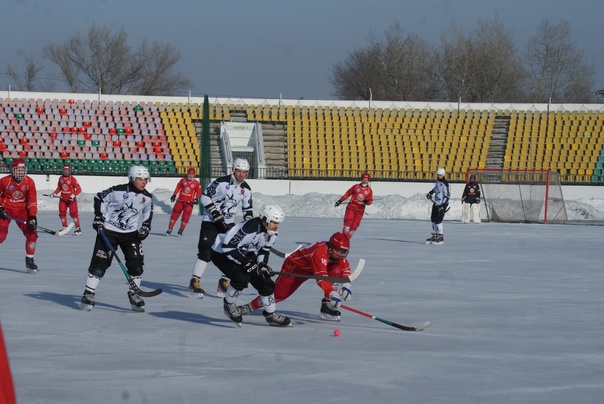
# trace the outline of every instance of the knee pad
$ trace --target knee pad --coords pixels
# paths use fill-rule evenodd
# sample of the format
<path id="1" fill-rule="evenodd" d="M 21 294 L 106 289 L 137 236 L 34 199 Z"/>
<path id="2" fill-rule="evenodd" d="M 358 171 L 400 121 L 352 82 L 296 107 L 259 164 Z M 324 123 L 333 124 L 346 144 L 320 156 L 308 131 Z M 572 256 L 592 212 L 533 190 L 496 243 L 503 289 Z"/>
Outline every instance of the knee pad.
<path id="1" fill-rule="evenodd" d="M 106 268 L 94 267 L 90 267 L 88 271 L 90 275 L 91 275 L 100 279 L 103 278 L 104 275 L 106 271 Z"/>
<path id="2" fill-rule="evenodd" d="M 130 276 L 133 277 L 141 276 L 142 275 L 144 271 L 142 266 L 136 266 L 131 268 L 130 269 L 129 267 L 127 271 Z"/>

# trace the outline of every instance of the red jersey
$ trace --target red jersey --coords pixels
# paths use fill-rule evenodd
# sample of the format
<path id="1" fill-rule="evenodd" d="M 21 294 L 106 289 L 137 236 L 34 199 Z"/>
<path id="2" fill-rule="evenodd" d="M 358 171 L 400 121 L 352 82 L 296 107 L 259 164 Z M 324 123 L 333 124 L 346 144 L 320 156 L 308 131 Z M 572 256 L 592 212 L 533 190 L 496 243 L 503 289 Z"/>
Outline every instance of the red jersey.
<path id="1" fill-rule="evenodd" d="M 350 197 L 350 201 L 348 207 L 352 208 L 356 210 L 360 210 L 364 211 L 366 205 L 371 205 L 373 200 L 373 196 L 372 189 L 368 186 L 364 187 L 360 184 L 355 184 L 340 198 L 340 202 L 344 201 Z"/>
<path id="2" fill-rule="evenodd" d="M 0 202 L 6 209 L 10 208 L 13 210 L 26 210 L 28 216 L 37 216 L 37 197 L 35 183 L 28 175 L 21 182 L 17 182 L 11 174 L 0 179 Z"/>
<path id="3" fill-rule="evenodd" d="M 199 199 L 201 195 L 201 190 L 200 183 L 196 179 L 190 180 L 186 177 L 185 177 L 180 180 L 175 189 L 173 194 L 178 196 L 176 200 L 187 203 L 193 203 L 194 199 Z"/>
<path id="4" fill-rule="evenodd" d="M 59 178 L 57 187 L 53 194 L 58 195 L 60 192 L 60 198 L 65 201 L 68 201 L 71 195 L 75 195 L 76 196 L 80 194 L 82 190 L 76 178 L 71 175 L 67 176 L 62 176 Z"/>
<path id="5" fill-rule="evenodd" d="M 345 257 L 336 262 L 332 261 L 328 255 L 328 241 L 321 241 L 295 251 L 283 262 L 282 270 L 288 272 L 321 276 L 328 276 L 345 277 L 350 275 L 350 265 Z M 333 291 L 332 283 L 322 280 L 317 280 L 318 286 L 322 288 L 325 294 L 325 298 L 329 298 L 330 291 Z"/>

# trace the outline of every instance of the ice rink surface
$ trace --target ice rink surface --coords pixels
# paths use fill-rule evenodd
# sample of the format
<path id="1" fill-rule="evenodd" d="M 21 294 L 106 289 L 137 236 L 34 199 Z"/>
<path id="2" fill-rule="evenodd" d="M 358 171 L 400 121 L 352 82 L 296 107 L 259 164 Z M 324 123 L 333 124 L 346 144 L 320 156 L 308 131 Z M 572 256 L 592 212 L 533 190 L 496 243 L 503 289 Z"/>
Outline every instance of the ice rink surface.
<path id="1" fill-rule="evenodd" d="M 245 317 L 241 330 L 226 318 L 214 291 L 220 272 L 211 264 L 201 282 L 207 293 L 203 300 L 188 298 L 186 290 L 196 255 L 200 217 L 195 215 L 182 237 L 164 237 L 169 215 L 155 214 L 151 236 L 144 242 L 146 263 L 142 289 L 163 288 L 164 294 L 146 299 L 146 313 L 135 313 L 129 308 L 125 278 L 115 260 L 97 290 L 97 306 L 89 313 L 79 309 L 95 235 L 91 227 L 92 212 L 81 213 L 84 235 L 56 237 L 40 232 L 35 260 L 41 270 L 35 275 L 25 273 L 24 238 L 15 224 L 11 224 L 8 238 L 0 247 L 0 315 L 19 403 L 223 403 L 227 402 L 348 403 L 389 402 L 426 403 L 596 403 L 604 396 L 604 272 L 601 225 L 464 224 L 445 221 L 445 245 L 424 245 L 431 229 L 429 221 L 365 219 L 353 238 L 349 259 L 353 268 L 361 257 L 367 260 L 362 275 L 353 283 L 352 307 L 399 324 L 412 325 L 430 321 L 434 324 L 420 332 L 407 332 L 343 309 L 340 324 L 319 320 L 321 292 L 313 281 L 307 281 L 291 298 L 278 304 L 277 310 L 291 317 L 295 327 L 286 329 L 270 327 L 259 312 Z M 342 226 L 341 218 L 285 218 L 276 246 L 280 251 L 292 251 L 299 243 L 325 240 Z M 57 212 L 44 211 L 38 214 L 40 226 L 60 230 Z M 255 295 L 250 286 L 238 300 L 244 304 Z M 270 265 L 279 270 L 282 259 L 272 255 Z"/>

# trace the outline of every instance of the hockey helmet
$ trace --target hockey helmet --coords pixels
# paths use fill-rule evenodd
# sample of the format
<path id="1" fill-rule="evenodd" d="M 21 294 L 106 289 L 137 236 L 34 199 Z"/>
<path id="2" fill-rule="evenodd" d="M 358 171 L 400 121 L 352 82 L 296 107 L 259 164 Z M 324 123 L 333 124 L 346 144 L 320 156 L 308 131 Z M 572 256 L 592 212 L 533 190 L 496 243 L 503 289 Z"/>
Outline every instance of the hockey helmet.
<path id="1" fill-rule="evenodd" d="M 248 171 L 249 171 L 250 167 L 249 163 L 246 159 L 238 158 L 234 160 L 233 165 L 233 171 L 237 170 Z"/>
<path id="2" fill-rule="evenodd" d="M 195 175 L 196 173 L 195 168 L 191 167 L 190 167 L 187 172 L 188 175 Z"/>
<path id="3" fill-rule="evenodd" d="M 367 178 L 369 180 L 371 179 L 370 174 L 366 172 L 361 175 L 361 179 Z"/>
<path id="4" fill-rule="evenodd" d="M 348 251 L 350 247 L 350 243 L 348 237 L 342 233 L 340 232 L 336 232 L 330 237 L 329 242 L 329 247 L 332 248 L 336 248 L 342 250 Z"/>
<path id="5" fill-rule="evenodd" d="M 469 178 L 470 182 L 472 182 L 476 180 L 476 179 L 475 175 L 471 175 Z"/>
<path id="6" fill-rule="evenodd" d="M 11 169 L 12 175 L 15 180 L 20 182 L 21 181 L 26 177 L 27 173 L 27 169 L 25 161 L 22 159 L 16 159 L 12 161 L 11 165 Z"/>
<path id="7" fill-rule="evenodd" d="M 350 246 L 349 240 L 347 236 L 340 232 L 335 232 L 330 238 L 328 244 L 328 252 L 330 257 L 333 261 L 337 261 L 348 254 Z"/>
<path id="8" fill-rule="evenodd" d="M 445 176 L 446 174 L 446 172 L 444 168 L 438 168 L 436 173 L 438 174 L 436 175 L 441 175 Z"/>
<path id="9" fill-rule="evenodd" d="M 128 177 L 129 181 L 132 182 L 137 178 L 141 178 L 145 179 L 150 182 L 151 178 L 149 172 L 147 168 L 143 166 L 131 166 L 129 170 Z"/>
<path id="10" fill-rule="evenodd" d="M 69 176 L 71 173 L 71 166 L 68 164 L 64 164 L 63 169 L 62 167 L 62 172 L 63 176 Z"/>
<path id="11" fill-rule="evenodd" d="M 282 209 L 277 205 L 265 205 L 262 209 L 260 213 L 260 218 L 266 223 L 273 222 L 277 223 L 281 223 L 284 219 L 285 215 Z"/>

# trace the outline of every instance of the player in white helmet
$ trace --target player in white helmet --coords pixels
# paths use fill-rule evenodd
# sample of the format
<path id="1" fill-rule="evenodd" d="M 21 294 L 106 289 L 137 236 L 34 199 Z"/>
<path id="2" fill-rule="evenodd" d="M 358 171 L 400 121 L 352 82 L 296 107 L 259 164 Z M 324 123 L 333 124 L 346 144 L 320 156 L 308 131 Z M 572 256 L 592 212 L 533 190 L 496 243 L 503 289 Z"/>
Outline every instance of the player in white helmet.
<path id="1" fill-rule="evenodd" d="M 244 220 L 250 219 L 253 215 L 252 191 L 249 185 L 245 180 L 250 169 L 248 161 L 237 157 L 233 163 L 232 174 L 218 178 L 211 183 L 201 195 L 200 202 L 205 208 L 199 236 L 197 258 L 194 264 L 189 285 L 190 296 L 202 298 L 205 292 L 201 287 L 201 278 L 211 260 L 211 250 L 217 235 L 225 233 L 235 225 L 235 217 L 240 203 Z M 229 280 L 225 277 L 220 278 L 217 289 L 219 296 L 224 296 Z"/>
<path id="2" fill-rule="evenodd" d="M 212 261 L 230 280 L 223 302 L 224 313 L 233 321 L 239 325 L 242 321 L 242 311 L 236 304 L 236 299 L 249 283 L 259 292 L 261 304 L 264 308 L 263 315 L 269 324 L 275 326 L 290 326 L 291 322 L 289 318 L 276 312 L 276 306 L 274 292 L 275 286 L 268 264 L 271 249 L 277 238 L 279 225 L 286 218 L 283 211 L 278 205 L 265 205 L 261 211 L 259 216 L 237 224 L 227 232 L 218 236 L 213 244 L 211 256 Z"/>
<path id="3" fill-rule="evenodd" d="M 432 230 L 432 236 L 426 240 L 427 243 L 434 244 L 443 244 L 444 240 L 443 220 L 448 207 L 450 196 L 450 187 L 448 182 L 445 178 L 446 172 L 444 168 L 437 168 L 437 178 L 435 182 L 435 186 L 426 194 L 427 198 L 433 202 L 431 214 Z"/>
<path id="4" fill-rule="evenodd" d="M 127 271 L 136 285 L 140 286 L 144 263 L 144 254 L 141 242 L 149 236 L 153 214 L 153 196 L 145 189 L 151 178 L 148 169 L 143 166 L 131 166 L 128 175 L 129 183 L 114 186 L 96 194 L 94 201 L 94 218 L 92 226 L 97 232 L 95 244 L 90 264 L 84 293 L 82 297 L 80 306 L 82 310 L 89 311 L 95 306 L 95 290 L 111 264 L 113 257 L 110 250 L 106 245 L 100 233 L 103 232 L 115 250 L 119 247 L 124 254 Z M 142 298 L 133 290 L 128 290 L 127 294 L 133 311 L 144 312 L 145 303 Z"/>

